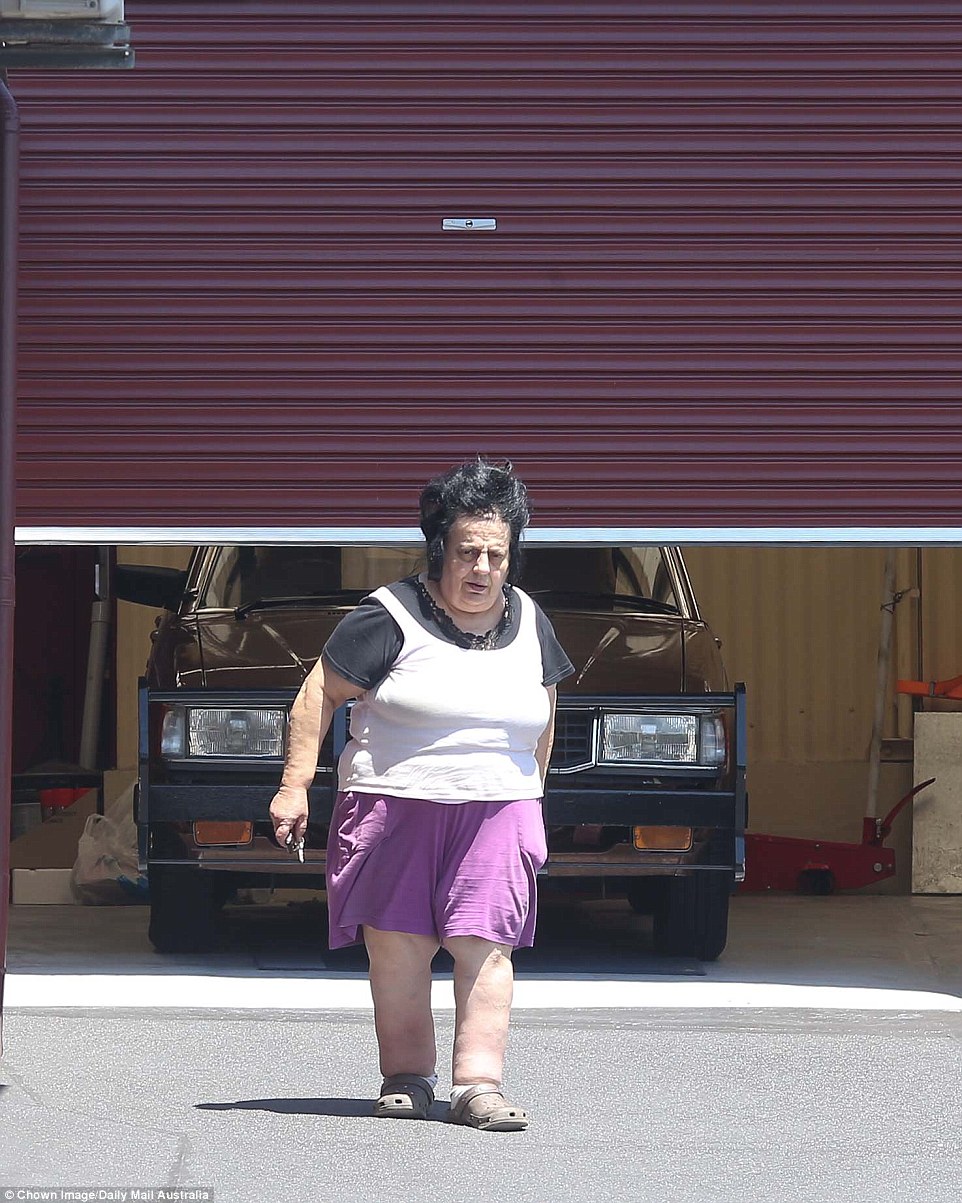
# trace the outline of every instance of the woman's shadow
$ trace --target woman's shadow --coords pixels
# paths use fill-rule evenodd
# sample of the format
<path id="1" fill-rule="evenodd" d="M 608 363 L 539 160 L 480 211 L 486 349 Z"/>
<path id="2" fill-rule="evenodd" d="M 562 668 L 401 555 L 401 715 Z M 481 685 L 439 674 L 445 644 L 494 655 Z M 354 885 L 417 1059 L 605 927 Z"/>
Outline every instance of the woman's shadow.
<path id="1" fill-rule="evenodd" d="M 281 1114 L 306 1115 L 321 1115 L 346 1118 L 373 1118 L 374 1099 L 324 1097 L 320 1098 L 271 1098 L 240 1100 L 229 1102 L 208 1102 L 195 1104 L 195 1109 L 213 1111 L 231 1111 L 236 1110 L 265 1111 Z M 431 1107 L 427 1117 L 429 1121 L 445 1122 L 449 1113 L 448 1103 L 436 1101 Z"/>

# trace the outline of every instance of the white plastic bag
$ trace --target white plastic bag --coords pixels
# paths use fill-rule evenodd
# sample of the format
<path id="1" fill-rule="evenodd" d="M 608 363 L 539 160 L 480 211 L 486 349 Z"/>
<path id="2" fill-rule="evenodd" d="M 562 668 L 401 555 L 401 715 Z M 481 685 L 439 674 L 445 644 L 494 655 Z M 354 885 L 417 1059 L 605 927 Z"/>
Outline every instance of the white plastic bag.
<path id="1" fill-rule="evenodd" d="M 138 872 L 137 828 L 129 814 L 120 819 L 95 813 L 88 817 L 78 844 L 77 857 L 71 873 L 71 890 L 79 902 L 91 905 L 114 905 L 147 902 L 147 879 Z"/>

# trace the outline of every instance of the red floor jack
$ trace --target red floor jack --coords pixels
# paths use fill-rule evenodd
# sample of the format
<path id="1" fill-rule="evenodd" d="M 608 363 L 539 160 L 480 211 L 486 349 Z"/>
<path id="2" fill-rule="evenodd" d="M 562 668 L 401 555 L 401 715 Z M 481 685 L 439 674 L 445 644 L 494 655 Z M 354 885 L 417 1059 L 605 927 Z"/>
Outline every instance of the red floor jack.
<path id="1" fill-rule="evenodd" d="M 856 889 L 895 875 L 895 851 L 883 846 L 897 815 L 921 791 L 933 783 L 934 777 L 914 787 L 882 819 L 864 817 L 862 843 L 835 842 L 750 833 L 746 834 L 746 876 L 738 892 L 784 891 L 828 895 L 836 890 Z"/>

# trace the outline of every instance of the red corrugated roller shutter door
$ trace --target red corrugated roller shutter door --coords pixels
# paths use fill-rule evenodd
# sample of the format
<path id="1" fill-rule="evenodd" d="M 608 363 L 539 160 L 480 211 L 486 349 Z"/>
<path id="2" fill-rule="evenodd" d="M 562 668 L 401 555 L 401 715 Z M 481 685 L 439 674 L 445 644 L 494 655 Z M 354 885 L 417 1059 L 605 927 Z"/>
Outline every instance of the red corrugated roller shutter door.
<path id="1" fill-rule="evenodd" d="M 959 523 L 962 410 L 958 407 L 960 16 L 957 3 L 596 2 L 390 3 L 176 3 L 128 0 L 138 65 L 130 74 L 43 73 L 14 77 L 23 120 L 21 361 L 18 520 L 21 525 L 410 526 L 418 486 L 438 468 L 479 451 L 513 458 L 533 486 L 539 526 L 819 526 Z M 497 232 L 443 233 L 444 217 L 496 218 Z"/>

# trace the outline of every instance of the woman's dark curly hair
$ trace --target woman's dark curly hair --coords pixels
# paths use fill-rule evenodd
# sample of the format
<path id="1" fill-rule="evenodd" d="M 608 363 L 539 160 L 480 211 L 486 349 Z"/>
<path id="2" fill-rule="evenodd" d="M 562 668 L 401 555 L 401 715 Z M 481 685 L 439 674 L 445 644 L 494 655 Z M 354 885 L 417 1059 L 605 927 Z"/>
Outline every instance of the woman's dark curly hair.
<path id="1" fill-rule="evenodd" d="M 520 537 L 529 520 L 529 507 L 526 486 L 516 475 L 509 461 L 497 466 L 480 457 L 455 467 L 429 482 L 422 491 L 420 498 L 420 526 L 426 540 L 428 576 L 430 580 L 440 580 L 443 564 L 445 538 L 455 520 L 463 516 L 480 517 L 497 516 L 508 524 L 510 533 L 508 582 L 513 584 L 520 578 L 522 563 Z"/>

